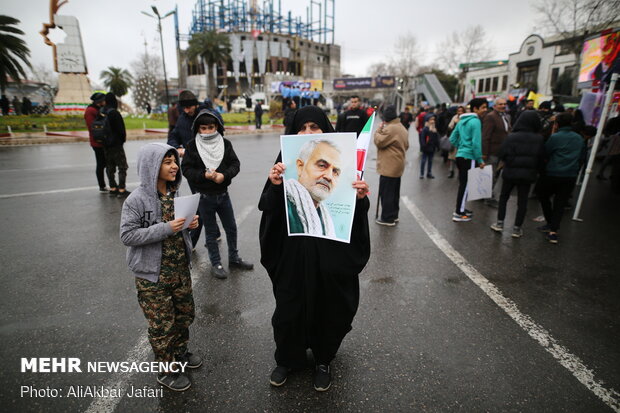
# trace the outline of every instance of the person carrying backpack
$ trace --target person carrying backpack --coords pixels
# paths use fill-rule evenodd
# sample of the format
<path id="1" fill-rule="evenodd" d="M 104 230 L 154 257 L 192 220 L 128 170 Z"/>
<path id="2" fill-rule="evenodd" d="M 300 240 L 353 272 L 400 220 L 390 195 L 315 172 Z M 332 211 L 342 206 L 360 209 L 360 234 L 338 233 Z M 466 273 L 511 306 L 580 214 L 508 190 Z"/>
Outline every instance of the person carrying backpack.
<path id="1" fill-rule="evenodd" d="M 90 98 L 92 102 L 86 109 L 84 113 L 84 117 L 87 128 L 89 132 L 89 137 L 90 145 L 95 153 L 96 161 L 96 175 L 99 187 L 99 191 L 102 193 L 107 193 L 108 189 L 105 182 L 104 175 L 104 170 L 106 165 L 105 152 L 104 154 L 103 144 L 98 142 L 94 139 L 92 126 L 99 114 L 100 109 L 105 105 L 105 94 L 96 91 Z M 26 105 L 24 103 L 21 109 L 25 112 Z"/>
<path id="2" fill-rule="evenodd" d="M 109 194 L 122 198 L 128 196 L 130 192 L 126 190 L 125 185 L 128 166 L 123 146 L 126 140 L 126 131 L 124 121 L 121 115 L 117 109 L 118 105 L 116 97 L 112 92 L 105 95 L 105 106 L 101 109 L 102 113 L 107 119 L 107 131 L 103 143 L 106 162 L 106 168 L 108 179 L 110 186 Z M 115 179 L 115 174 L 118 167 L 118 186 Z"/>

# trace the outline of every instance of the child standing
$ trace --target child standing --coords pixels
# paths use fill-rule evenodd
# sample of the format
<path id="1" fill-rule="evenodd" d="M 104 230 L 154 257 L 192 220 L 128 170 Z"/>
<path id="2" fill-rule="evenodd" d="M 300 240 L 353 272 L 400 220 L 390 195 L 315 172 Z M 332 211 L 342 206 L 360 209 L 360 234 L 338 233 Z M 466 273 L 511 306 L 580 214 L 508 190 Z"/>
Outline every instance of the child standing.
<path id="1" fill-rule="evenodd" d="M 202 363 L 201 358 L 188 351 L 189 327 L 193 322 L 195 313 L 190 273 L 190 261 L 192 245 L 188 230 L 182 230 L 185 218 L 174 219 L 174 199 L 178 194 L 182 178 L 179 172 L 179 156 L 177 150 L 166 144 L 152 143 L 141 147 L 138 157 L 138 171 L 141 181 L 140 187 L 131 193 L 123 205 L 121 219 L 120 234 L 123 244 L 129 247 L 127 253 L 127 262 L 135 277 L 135 282 L 138 293 L 138 301 L 148 322 L 148 337 L 157 362 L 187 362 L 188 368 L 199 368 Z M 190 379 L 182 372 L 165 372 L 158 375 L 157 380 L 160 384 L 174 391 L 185 391 L 191 386 Z M 197 228 L 199 216 L 195 216 L 188 229 Z"/>
<path id="2" fill-rule="evenodd" d="M 428 163 L 426 177 L 430 179 L 434 179 L 432 172 L 432 163 L 435 151 L 439 148 L 439 136 L 436 127 L 436 116 L 433 114 L 427 116 L 425 126 L 422 130 L 419 137 L 421 154 L 420 175 L 420 179 L 424 179 L 424 174 L 425 164 Z"/>
<path id="3" fill-rule="evenodd" d="M 227 279 L 228 273 L 222 265 L 217 239 L 219 231 L 217 225 L 216 214 L 219 216 L 226 235 L 228 249 L 229 267 L 244 270 L 252 270 L 254 265 L 239 258 L 237 246 L 237 228 L 232 205 L 228 191 L 228 187 L 240 170 L 240 163 L 229 140 L 223 138 L 224 126 L 220 117 L 213 111 L 209 109 L 202 109 L 193 123 L 193 133 L 196 138 L 188 143 L 183 160 L 183 173 L 191 187 L 200 193 L 199 213 L 206 231 L 206 243 L 211 264 L 211 274 L 218 279 Z"/>

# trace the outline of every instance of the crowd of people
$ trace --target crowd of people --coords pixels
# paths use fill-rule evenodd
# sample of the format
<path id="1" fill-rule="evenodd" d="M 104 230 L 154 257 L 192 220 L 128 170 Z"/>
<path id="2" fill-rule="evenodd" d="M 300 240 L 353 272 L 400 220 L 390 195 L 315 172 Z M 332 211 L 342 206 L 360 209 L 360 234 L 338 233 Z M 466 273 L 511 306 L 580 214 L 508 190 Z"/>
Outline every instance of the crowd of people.
<path id="1" fill-rule="evenodd" d="M 232 269 L 251 271 L 255 265 L 241 258 L 237 245 L 237 226 L 228 188 L 241 169 L 232 142 L 225 138 L 225 124 L 219 113 L 198 100 L 190 90 L 181 91 L 166 143 L 149 143 L 141 148 L 138 157 L 139 188 L 130 193 L 124 188 L 127 165 L 123 149 L 126 133 L 113 94 L 94 93 L 85 116 L 97 162 L 97 177 L 101 191 L 127 198 L 122 207 L 120 237 L 128 248 L 127 263 L 135 278 L 138 300 L 148 324 L 148 337 L 157 362 L 185 362 L 188 369 L 201 367 L 202 357 L 189 351 L 189 329 L 195 315 L 190 273 L 191 256 L 204 229 L 212 276 L 224 280 Z M 284 165 L 280 152 L 271 167 L 257 205 L 261 215 L 259 234 L 261 262 L 271 279 L 276 306 L 272 318 L 275 347 L 275 366 L 268 379 L 275 388 L 284 385 L 288 377 L 307 365 L 307 350 L 311 351 L 314 362 L 313 389 L 327 391 L 332 383 L 331 363 L 352 326 L 359 302 L 359 275 L 370 258 L 368 183 L 359 176 L 350 184 L 356 195 L 349 243 L 338 242 L 326 237 L 332 229 L 326 223 L 322 200 L 336 182 L 339 168 L 338 148 L 323 138 L 303 145 L 296 165 Z M 419 131 L 420 164 L 419 179 L 435 179 L 432 169 L 435 154 L 440 153 L 450 166 L 448 178 L 454 177 L 456 168 L 459 182 L 452 221 L 471 222 L 474 212 L 466 208 L 469 169 L 492 165 L 494 195 L 486 204 L 497 209 L 497 219 L 490 229 L 503 232 L 509 195 L 517 187 L 517 210 L 511 237 L 520 238 L 532 187 L 541 204 L 545 221 L 538 229 L 546 234 L 548 242 L 557 243 L 561 219 L 586 156 L 587 140 L 597 132 L 579 121 L 580 117 L 545 103 L 537 110 L 526 105 L 513 116 L 508 110 L 506 99 L 496 99 L 489 111 L 487 99 L 477 98 L 460 107 L 421 108 L 415 115 L 406 107 L 399 115 L 395 105 L 385 103 L 378 111 L 379 123 L 372 138 L 377 148 L 378 197 L 382 210 L 375 223 L 392 228 L 398 224 L 401 180 L 405 170 L 411 125 Z M 352 96 L 347 110 L 338 115 L 335 128 L 323 110 L 315 105 L 298 106 L 294 99 L 289 100 L 284 119 L 286 136 L 354 132 L 358 137 L 370 116 L 358 96 Z M 175 218 L 174 203 L 184 176 L 192 193 L 200 194 L 198 209 L 188 224 L 185 218 Z M 156 376 L 159 384 L 177 392 L 186 390 L 192 385 L 185 371 L 165 371 Z M 225 269 L 218 244 L 221 235 L 217 215 L 226 234 L 229 269 Z M 283 181 L 286 167 L 297 167 L 297 180 Z M 307 205 L 305 216 L 317 216 L 313 221 L 297 212 L 300 204 Z M 104 125 L 110 138 L 102 140 L 99 125 Z M 316 234 L 320 236 L 288 236 L 294 232 Z M 105 185 L 103 170 L 107 169 L 110 188 Z M 292 202 L 287 192 L 300 192 Z M 320 192 L 312 189 L 320 183 L 325 187 Z M 118 168 L 118 184 L 113 173 Z"/>
<path id="2" fill-rule="evenodd" d="M 22 101 L 15 95 L 11 101 L 5 94 L 0 97 L 0 109 L 3 116 L 7 116 L 11 114 L 11 107 L 12 109 L 12 114 L 17 115 L 29 115 L 33 113 L 33 105 L 31 101 L 27 96 L 23 96 Z"/>

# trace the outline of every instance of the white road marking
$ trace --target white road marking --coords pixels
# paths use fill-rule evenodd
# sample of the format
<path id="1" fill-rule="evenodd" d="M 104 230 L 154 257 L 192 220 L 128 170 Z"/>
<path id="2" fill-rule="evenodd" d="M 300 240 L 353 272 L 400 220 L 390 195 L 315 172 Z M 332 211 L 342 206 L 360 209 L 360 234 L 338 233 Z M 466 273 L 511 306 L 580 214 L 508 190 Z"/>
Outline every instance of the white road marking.
<path id="1" fill-rule="evenodd" d="M 10 194 L 0 195 L 0 199 L 6 199 L 10 198 L 32 196 L 43 195 L 47 195 L 61 193 L 67 193 L 83 191 L 90 190 L 90 191 L 99 190 L 98 186 L 89 186 L 87 187 L 82 187 L 62 189 L 45 191 L 30 192 L 24 193 Z M 138 182 L 134 182 L 132 183 L 127 183 L 126 186 L 129 187 L 136 187 L 141 184 Z"/>
<path id="2" fill-rule="evenodd" d="M 116 407 L 124 397 L 113 398 L 97 397 L 91 403 L 84 413 L 110 413 L 114 411 Z M 150 352 L 150 347 L 147 336 L 142 336 L 128 353 L 124 360 L 131 362 L 140 362 L 146 359 Z M 116 373 L 102 386 L 105 388 L 113 388 L 120 389 L 119 394 L 125 394 L 130 381 L 135 373 Z M 252 211 L 258 208 L 250 205 L 243 208 L 236 221 L 239 228 Z M 204 277 L 200 277 L 200 265 L 194 265 L 191 273 L 193 289 L 195 289 Z"/>
<path id="3" fill-rule="evenodd" d="M 471 265 L 461 254 L 457 252 L 430 222 L 416 205 L 408 197 L 403 196 L 402 201 L 429 237 L 442 252 L 472 281 L 521 327 L 563 366 L 572 373 L 574 377 L 612 409 L 620 413 L 620 394 L 613 389 L 606 389 L 601 381 L 596 381 L 594 371 L 588 368 L 577 356 L 573 354 L 565 347 L 561 345 L 545 329 L 519 310 L 515 302 L 504 296 L 502 292 Z"/>

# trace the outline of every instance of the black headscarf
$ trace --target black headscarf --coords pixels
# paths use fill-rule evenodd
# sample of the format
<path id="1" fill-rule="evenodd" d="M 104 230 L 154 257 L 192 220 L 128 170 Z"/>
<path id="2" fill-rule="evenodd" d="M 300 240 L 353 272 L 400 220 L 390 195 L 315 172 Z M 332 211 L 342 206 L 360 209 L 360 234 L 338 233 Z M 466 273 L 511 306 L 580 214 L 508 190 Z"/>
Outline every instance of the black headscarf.
<path id="1" fill-rule="evenodd" d="M 329 119 L 323 110 L 316 106 L 310 105 L 297 110 L 291 121 L 287 126 L 285 134 L 290 135 L 297 134 L 303 125 L 308 122 L 314 122 L 319 126 L 323 133 L 331 133 L 335 131 Z"/>
<path id="2" fill-rule="evenodd" d="M 536 111 L 524 111 L 519 117 L 516 123 L 513 128 L 513 132 L 517 132 L 520 131 L 538 133 L 542 130 L 542 125 L 540 117 Z"/>

